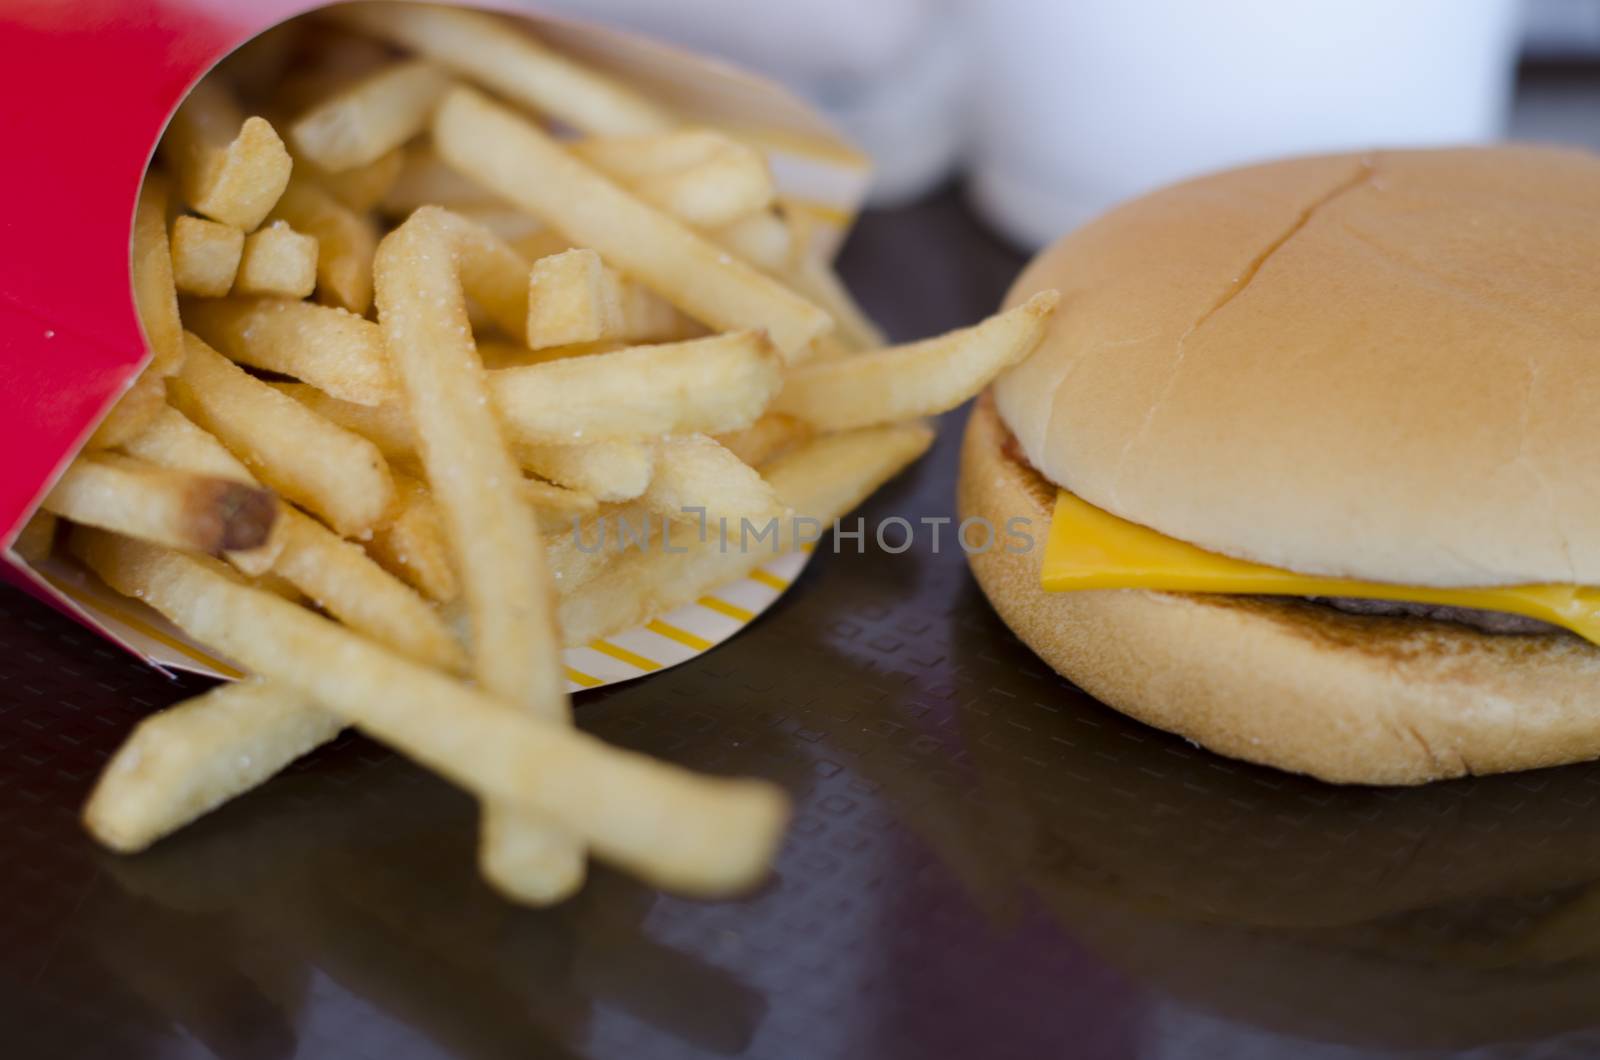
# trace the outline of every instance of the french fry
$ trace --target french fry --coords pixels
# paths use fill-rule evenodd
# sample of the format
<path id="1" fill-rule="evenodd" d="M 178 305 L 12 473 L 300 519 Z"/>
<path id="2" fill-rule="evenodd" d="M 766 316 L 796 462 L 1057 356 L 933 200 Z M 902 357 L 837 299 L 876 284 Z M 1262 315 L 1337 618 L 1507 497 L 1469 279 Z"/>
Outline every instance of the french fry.
<path id="1" fill-rule="evenodd" d="M 765 328 L 785 358 L 802 357 L 808 344 L 833 325 L 826 312 L 732 256 L 671 217 L 645 203 L 581 162 L 529 121 L 472 90 L 458 87 L 448 94 L 437 110 L 433 126 L 434 143 L 442 158 L 581 245 L 596 250 L 615 267 L 642 282 L 698 320 L 721 330 Z"/>
<path id="2" fill-rule="evenodd" d="M 172 271 L 177 290 L 183 294 L 204 297 L 222 297 L 232 288 L 240 262 L 245 240 L 244 232 L 232 226 L 184 214 L 174 220 L 171 232 Z"/>
<path id="3" fill-rule="evenodd" d="M 769 274 L 782 273 L 794 263 L 796 252 L 791 231 L 773 211 L 763 211 L 706 232 L 707 236 L 715 243 Z"/>
<path id="4" fill-rule="evenodd" d="M 182 325 L 178 319 L 178 293 L 173 281 L 173 261 L 166 237 L 166 179 L 154 172 L 145 178 L 133 216 L 133 302 L 150 348 L 150 362 L 138 378 L 134 378 L 88 440 L 87 448 L 113 448 L 143 430 L 166 403 L 166 385 L 162 380 L 176 371 L 184 356 Z"/>
<path id="5" fill-rule="evenodd" d="M 437 614 L 405 586 L 385 572 L 357 546 L 343 540 L 299 511 L 286 507 L 281 510 L 268 545 L 248 551 L 227 553 L 225 557 L 243 572 L 260 578 L 272 570 L 355 630 L 408 655 L 454 670 L 464 670 L 465 656 Z M 154 463 L 254 484 L 248 469 L 216 439 L 170 407 L 154 425 L 127 445 L 128 452 Z"/>
<path id="6" fill-rule="evenodd" d="M 399 147 L 384 153 L 371 163 L 335 172 L 327 170 L 306 159 L 296 159 L 296 173 L 327 191 L 350 209 L 362 215 L 380 205 L 399 179 L 403 167 L 404 153 Z"/>
<path id="7" fill-rule="evenodd" d="M 411 476 L 396 473 L 397 502 L 389 521 L 377 529 L 367 547 L 368 552 L 380 565 L 436 603 L 450 603 L 459 595 L 459 585 L 438 511 L 425 485 Z"/>
<path id="8" fill-rule="evenodd" d="M 977 325 L 920 342 L 802 366 L 791 372 L 772 409 L 795 416 L 822 431 L 837 431 L 900 421 L 952 409 L 981 390 L 1001 371 L 1025 358 L 1039 341 L 1060 297 L 1055 291 L 1034 294 L 1026 303 L 991 317 Z"/>
<path id="9" fill-rule="evenodd" d="M 595 441 L 580 445 L 514 444 L 514 454 L 524 470 L 552 482 L 592 496 L 603 502 L 617 502 L 631 500 L 643 494 L 653 474 L 656 460 L 656 446 L 640 440 L 614 439 Z"/>
<path id="10" fill-rule="evenodd" d="M 225 549 L 251 549 L 267 541 L 278 509 L 273 493 L 232 480 L 164 468 L 116 454 L 80 455 L 65 471 L 41 502 L 44 510 L 84 525 L 112 530 L 153 543 L 207 553 L 218 553 Z"/>
<path id="11" fill-rule="evenodd" d="M 580 357 L 609 352 L 624 348 L 627 344 L 620 341 L 610 340 L 548 347 L 540 350 L 533 350 L 519 342 L 512 342 L 487 337 L 478 339 L 479 356 L 486 368 L 492 370 L 506 368 L 520 367 L 573 357 Z"/>
<path id="12" fill-rule="evenodd" d="M 710 521 L 702 538 L 691 528 L 681 537 L 674 530 L 671 550 L 627 551 L 559 601 L 558 621 L 567 645 L 576 645 L 639 625 L 742 576 L 779 553 L 814 538 L 926 450 L 934 433 L 922 424 L 903 424 L 825 436 L 805 443 L 764 469 L 766 481 L 791 511 L 769 536 L 764 522 L 747 531 L 730 521 L 726 535 Z"/>
<path id="13" fill-rule="evenodd" d="M 343 536 L 361 536 L 383 521 L 394 496 L 393 480 L 378 449 L 369 441 L 322 418 L 289 397 L 244 372 L 188 332 L 185 366 L 168 390 L 174 404 L 194 422 L 217 437 L 266 485 L 324 518 Z"/>
<path id="14" fill-rule="evenodd" d="M 160 412 L 166 402 L 166 379 L 148 369 L 134 377 L 126 389 L 91 435 L 85 446 L 86 450 L 97 450 L 115 447 L 144 430 Z"/>
<path id="15" fill-rule="evenodd" d="M 439 614 L 411 588 L 386 571 L 355 543 L 343 540 L 316 521 L 295 510 L 284 509 L 284 548 L 272 570 L 306 593 L 310 599 L 352 629 L 409 658 L 453 672 L 465 672 L 466 655 Z"/>
<path id="16" fill-rule="evenodd" d="M 148 370 L 153 376 L 164 377 L 175 372 L 183 357 L 182 326 L 180 322 L 166 222 L 169 199 L 168 181 L 160 174 L 152 173 L 144 181 L 136 206 L 132 242 L 131 269 L 135 307 L 152 356 Z"/>
<path id="17" fill-rule="evenodd" d="M 655 447 L 648 442 L 618 439 L 579 445 L 513 444 L 514 456 L 525 471 L 572 490 L 607 502 L 626 501 L 640 496 L 648 486 L 656 461 Z M 322 417 L 373 442 L 389 462 L 406 467 L 419 465 L 414 435 L 404 409 L 398 403 L 379 406 L 363 406 L 341 401 L 303 383 L 274 383 L 270 386 L 302 403 Z"/>
<path id="18" fill-rule="evenodd" d="M 574 248 L 572 241 L 558 231 L 534 219 L 540 227 L 514 240 L 513 245 L 528 260 L 533 261 Z"/>
<path id="19" fill-rule="evenodd" d="M 582 519 L 596 513 L 599 504 L 593 497 L 575 490 L 534 479 L 523 479 L 523 496 L 533 509 L 540 533 L 549 533 L 571 528 L 574 519 Z"/>
<path id="20" fill-rule="evenodd" d="M 151 464 L 238 482 L 254 487 L 260 485 L 243 463 L 212 435 L 201 429 L 171 406 L 164 405 L 147 428 L 122 445 L 122 452 Z M 267 573 L 282 551 L 286 521 L 280 514 L 267 540 L 255 548 L 225 552 L 224 557 L 243 573 L 257 578 Z"/>
<path id="21" fill-rule="evenodd" d="M 316 287 L 319 247 L 316 238 L 297 231 L 283 220 L 275 220 L 262 226 L 245 238 L 235 283 L 238 294 L 274 296 L 291 299 L 308 297 Z"/>
<path id="22" fill-rule="evenodd" d="M 465 79 L 476 81 L 507 99 L 593 135 L 630 135 L 663 131 L 677 124 L 662 110 L 637 93 L 591 69 L 550 50 L 519 27 L 495 16 L 453 8 L 415 4 L 364 3 L 344 5 L 326 14 L 338 23 L 417 52 Z"/>
<path id="23" fill-rule="evenodd" d="M 238 583 L 203 560 L 96 531 L 79 531 L 71 538 L 75 553 L 114 590 L 146 602 L 180 628 L 262 676 L 304 696 L 482 798 L 540 813 L 588 840 L 597 853 L 663 887 L 698 894 L 726 894 L 746 889 L 762 877 L 787 815 L 786 798 L 770 784 L 754 780 L 705 778 L 604 744 L 569 727 L 537 722 L 450 678 L 386 650 L 276 596 Z"/>
<path id="24" fill-rule="evenodd" d="M 705 329 L 681 313 L 670 303 L 645 286 L 626 277 L 619 277 L 621 296 L 622 324 L 617 338 L 630 343 L 644 343 L 680 341 L 704 335 Z"/>
<path id="25" fill-rule="evenodd" d="M 836 324 L 836 338 L 854 350 L 873 350 L 884 345 L 886 340 L 882 332 L 855 300 L 828 262 L 803 254 L 795 266 L 781 274 L 795 289 L 829 312 Z"/>
<path id="26" fill-rule="evenodd" d="M 746 426 L 759 416 L 781 383 L 778 359 L 760 332 L 740 332 L 670 344 L 633 347 L 595 355 L 489 372 L 491 395 L 512 437 L 522 443 L 566 444 L 590 440 L 649 437 L 661 434 L 726 431 Z"/>
<path id="27" fill-rule="evenodd" d="M 59 519 L 52 513 L 41 509 L 35 511 L 18 533 L 11 545 L 11 551 L 30 566 L 36 566 L 51 557 Z"/>
<path id="28" fill-rule="evenodd" d="M 371 277 L 372 261 L 378 238 L 375 226 L 368 217 L 349 206 L 323 187 L 296 175 L 290 181 L 271 215 L 315 239 L 317 245 L 316 286 L 319 300 L 359 315 L 365 313 L 371 302 L 372 282 Z"/>
<path id="29" fill-rule="evenodd" d="M 274 389 L 293 398 L 321 417 L 372 442 L 389 462 L 407 466 L 416 464 L 418 460 L 414 434 L 404 409 L 398 401 L 379 405 L 365 405 L 339 399 L 316 387 L 303 383 L 274 382 L 269 385 Z"/>
<path id="30" fill-rule="evenodd" d="M 439 206 L 465 214 L 473 210 L 506 209 L 510 204 L 492 191 L 446 163 L 429 144 L 418 144 L 407 147 L 403 153 L 403 163 L 395 181 L 380 204 L 382 211 L 392 217 L 403 218 L 421 207 L 430 205 Z"/>
<path id="31" fill-rule="evenodd" d="M 802 421 L 782 413 L 766 413 L 748 427 L 716 436 L 716 441 L 747 465 L 758 467 L 783 454 L 810 437 L 812 432 Z"/>
<path id="32" fill-rule="evenodd" d="M 765 210 L 774 202 L 776 191 L 764 156 L 753 148 L 713 129 L 694 128 L 637 137 L 593 137 L 572 142 L 571 149 L 577 156 L 625 185 L 646 201 L 698 228 L 718 228 Z"/>
<path id="33" fill-rule="evenodd" d="M 525 496 L 509 486 L 522 478 L 493 416 L 484 416 L 490 389 L 468 326 L 465 281 L 488 233 L 441 210 L 424 207 L 382 241 L 375 260 L 375 293 L 386 348 L 406 399 L 408 416 L 420 442 L 420 454 L 444 524 L 471 624 L 474 674 L 486 690 L 546 723 L 571 723 L 541 549 L 532 546 L 539 525 Z M 555 902 L 575 891 L 584 878 L 584 849 L 561 829 L 525 810 L 490 806 L 485 811 L 481 860 L 487 879 L 519 900 L 537 903 Z"/>
<path id="34" fill-rule="evenodd" d="M 682 341 L 704 331 L 650 289 L 609 269 L 592 249 L 568 248 L 536 257 L 530 274 L 526 336 L 527 348 L 536 351 L 574 346 L 573 352 L 604 352 L 594 347 L 607 343 L 632 343 Z M 522 246 L 532 246 L 532 241 L 524 240 Z"/>
<path id="35" fill-rule="evenodd" d="M 527 346 L 534 350 L 578 343 L 591 343 L 618 337 L 623 329 L 622 293 L 618 279 L 593 250 L 572 249 L 534 261 L 530 274 L 525 327 Z"/>
<path id="36" fill-rule="evenodd" d="M 433 110 L 450 83 L 445 73 L 426 61 L 406 59 L 368 75 L 307 110 L 287 130 L 295 150 L 325 170 L 338 172 L 373 163 L 424 130 Z"/>
<path id="37" fill-rule="evenodd" d="M 695 518 L 690 514 L 699 508 L 710 519 L 771 518 L 779 514 L 781 507 L 772 489 L 756 471 L 714 440 L 700 433 L 666 438 L 659 443 L 656 468 L 650 484 L 642 498 L 644 505 L 651 510 L 676 520 Z"/>
<path id="38" fill-rule="evenodd" d="M 454 212 L 470 221 L 483 226 L 516 249 L 528 260 L 535 260 L 544 254 L 529 255 L 522 245 L 526 241 L 547 239 L 553 235 L 548 228 L 535 218 L 508 205 L 491 204 L 448 207 Z"/>
<path id="39" fill-rule="evenodd" d="M 398 397 L 385 357 L 381 335 L 376 324 L 341 309 L 285 299 L 231 298 L 193 302 L 184 307 L 185 322 L 190 329 L 233 361 L 305 381 L 344 401 L 365 405 L 379 405 Z"/>
<path id="40" fill-rule="evenodd" d="M 611 558 L 599 536 L 604 529 L 614 517 L 608 513 L 598 518 L 592 518 L 543 534 L 546 564 L 550 574 L 552 585 L 558 596 L 568 595 L 607 566 Z"/>
<path id="41" fill-rule="evenodd" d="M 278 596 L 292 603 L 309 605 L 311 601 L 301 590 L 286 578 L 269 570 L 261 575 L 247 578 L 247 584 Z"/>
<path id="42" fill-rule="evenodd" d="M 173 116 L 160 145 L 161 154 L 176 177 L 185 202 L 197 213 L 248 232 L 253 231 L 270 211 L 288 181 L 292 163 L 285 146 L 269 122 L 259 117 L 244 117 L 221 83 L 207 78 L 195 86 Z"/>
<path id="43" fill-rule="evenodd" d="M 485 227 L 438 207 L 423 207 L 412 215 L 422 214 L 430 219 L 429 223 L 448 228 L 458 257 L 460 280 L 465 292 L 494 322 L 507 335 L 520 336 L 526 328 L 529 311 L 528 307 L 530 264 L 520 253 Z"/>
<path id="44" fill-rule="evenodd" d="M 98 840 L 111 849 L 127 853 L 141 850 L 236 796 L 255 787 L 315 747 L 334 738 L 343 727 L 343 719 L 311 705 L 304 697 L 279 684 L 252 679 L 221 686 L 145 718 L 117 751 L 100 776 L 83 813 L 85 825 Z"/>

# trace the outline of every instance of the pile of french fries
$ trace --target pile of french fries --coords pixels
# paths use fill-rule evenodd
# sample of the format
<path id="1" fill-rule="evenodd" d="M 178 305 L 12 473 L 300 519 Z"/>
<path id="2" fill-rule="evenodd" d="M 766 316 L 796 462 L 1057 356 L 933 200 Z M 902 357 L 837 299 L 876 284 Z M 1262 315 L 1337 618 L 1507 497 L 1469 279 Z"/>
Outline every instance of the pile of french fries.
<path id="1" fill-rule="evenodd" d="M 485 878 L 514 901 L 549 904 L 580 887 L 590 853 L 661 886 L 703 895 L 735 892 L 761 879 L 787 819 L 784 794 L 764 781 L 702 777 L 601 743 L 573 728 L 560 650 L 638 625 L 751 572 L 772 548 L 741 548 L 740 521 L 778 522 L 781 547 L 793 547 L 800 519 L 831 525 L 929 446 L 928 416 L 961 404 L 1034 346 L 1056 301 L 1048 294 L 966 330 L 887 349 L 777 193 L 765 155 L 732 132 L 690 124 L 634 90 L 547 48 L 523 27 L 491 15 L 404 3 L 349 6 L 280 28 L 241 51 L 195 88 L 172 121 L 138 200 L 132 247 L 132 285 L 153 357 L 53 488 L 18 546 L 30 558 L 61 551 L 254 675 L 148 717 L 109 762 L 84 813 L 89 830 L 111 849 L 135 852 L 264 780 L 351 725 L 474 793 L 484 804 L 480 859 Z M 667 548 L 580 549 L 585 532 L 643 514 L 700 527 Z"/>

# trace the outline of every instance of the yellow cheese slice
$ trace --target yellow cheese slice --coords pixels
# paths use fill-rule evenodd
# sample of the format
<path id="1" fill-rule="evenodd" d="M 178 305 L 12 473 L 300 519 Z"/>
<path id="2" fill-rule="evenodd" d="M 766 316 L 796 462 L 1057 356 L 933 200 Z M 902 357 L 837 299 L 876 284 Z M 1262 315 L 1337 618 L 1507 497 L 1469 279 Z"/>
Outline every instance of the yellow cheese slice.
<path id="1" fill-rule="evenodd" d="M 1600 645 L 1600 588 L 1568 585 L 1528 585 L 1476 588 L 1442 588 L 1407 586 L 1302 574 L 1219 555 L 1110 514 L 1063 490 L 1058 493 L 1042 566 L 1042 587 L 1047 591 L 1142 589 L 1173 592 L 1346 597 L 1443 605 L 1515 613 L 1562 627 Z"/>

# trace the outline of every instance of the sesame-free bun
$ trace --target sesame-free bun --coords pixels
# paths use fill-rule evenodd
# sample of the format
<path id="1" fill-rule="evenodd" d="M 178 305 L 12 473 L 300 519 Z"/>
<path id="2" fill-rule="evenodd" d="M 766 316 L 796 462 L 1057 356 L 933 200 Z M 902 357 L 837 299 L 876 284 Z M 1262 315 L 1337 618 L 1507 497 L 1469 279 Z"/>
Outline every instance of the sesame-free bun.
<path id="1" fill-rule="evenodd" d="M 972 413 L 963 447 L 958 506 L 961 518 L 982 516 L 998 527 L 1015 517 L 1029 518 L 1038 547 L 1017 553 L 998 548 L 969 556 L 978 582 L 1007 625 L 1044 661 L 1087 692 L 1123 713 L 1223 754 L 1336 782 L 1402 784 L 1566 763 L 1600 756 L 1600 649 L 1564 632 L 1530 636 L 1485 634 L 1447 622 L 1352 615 L 1296 599 L 1122 591 L 1045 592 L 1040 583 L 1043 536 L 1056 486 L 1009 453 L 993 401 L 985 397 Z"/>
<path id="2" fill-rule="evenodd" d="M 1037 258 L 1010 292 L 1012 305 L 1041 289 L 1059 288 L 1063 300 L 1036 352 L 995 384 L 999 413 L 1036 469 L 1098 507 L 1213 551 L 1302 572 L 1417 585 L 1452 586 L 1550 582 L 1600 584 L 1600 156 L 1573 150 L 1517 146 L 1316 157 L 1271 163 L 1207 176 L 1132 201 L 1069 235 Z"/>

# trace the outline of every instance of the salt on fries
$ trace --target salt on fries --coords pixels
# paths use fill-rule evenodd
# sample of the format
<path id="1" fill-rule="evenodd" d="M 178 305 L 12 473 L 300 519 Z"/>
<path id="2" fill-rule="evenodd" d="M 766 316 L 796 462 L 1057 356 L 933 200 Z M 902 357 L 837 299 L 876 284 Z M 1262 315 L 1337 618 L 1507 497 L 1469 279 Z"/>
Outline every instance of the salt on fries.
<path id="1" fill-rule="evenodd" d="M 804 218 L 784 210 L 764 154 L 731 131 L 696 125 L 496 16 L 409 3 L 348 5 L 277 32 L 272 64 L 243 52 L 202 83 L 177 113 L 138 201 L 132 245 L 133 293 L 153 357 L 47 496 L 15 546 L 32 563 L 60 545 L 112 589 L 136 598 L 253 675 L 146 718 L 107 766 L 84 813 L 89 831 L 113 850 L 136 851 L 257 785 L 351 724 L 473 793 L 484 806 L 479 862 L 486 879 L 517 902 L 551 904 L 581 887 L 589 853 L 664 887 L 707 896 L 737 892 L 761 881 L 788 816 L 783 792 L 760 780 L 706 778 L 605 745 L 573 729 L 560 649 L 635 627 L 750 572 L 774 551 L 804 546 L 928 448 L 934 433 L 921 419 L 961 403 L 1033 348 L 1056 304 L 1050 294 L 953 334 L 889 349 L 820 255 Z M 666 525 L 673 548 L 606 549 L 607 522 Z M 775 527 L 750 548 L 737 537 L 748 524 Z"/>

